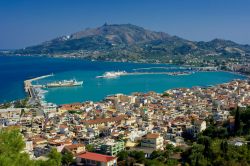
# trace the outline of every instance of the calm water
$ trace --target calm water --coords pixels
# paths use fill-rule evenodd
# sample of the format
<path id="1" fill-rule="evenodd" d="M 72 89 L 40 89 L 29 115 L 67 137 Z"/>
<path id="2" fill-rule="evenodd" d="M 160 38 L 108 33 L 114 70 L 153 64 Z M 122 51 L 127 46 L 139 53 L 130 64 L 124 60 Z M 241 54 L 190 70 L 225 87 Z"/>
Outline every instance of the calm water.
<path id="1" fill-rule="evenodd" d="M 89 100 L 97 101 L 102 99 L 106 96 L 111 94 L 120 93 L 129 94 L 133 92 L 144 92 L 151 91 L 162 92 L 168 89 L 181 87 L 204 86 L 213 85 L 228 82 L 234 79 L 242 79 L 245 77 L 225 72 L 199 72 L 191 75 L 181 76 L 170 76 L 162 74 L 154 75 L 136 75 L 124 76 L 114 79 L 97 79 L 96 76 L 101 75 L 107 71 L 112 71 L 125 70 L 129 72 L 133 71 L 133 69 L 156 67 L 169 67 L 169 65 L 157 64 L 141 64 L 125 63 L 103 62 L 94 62 L 72 59 L 58 59 L 39 57 L 40 58 L 30 57 L 4 57 L 0 56 L 0 102 L 9 101 L 25 97 L 25 94 L 23 90 L 23 80 L 47 74 L 54 73 L 54 76 L 35 82 L 36 83 L 44 84 L 52 81 L 59 80 L 70 79 L 74 78 L 78 80 L 83 80 L 85 84 L 81 87 L 61 88 L 55 88 L 47 89 L 48 91 L 45 96 L 46 101 L 58 104 L 77 102 Z M 175 71 L 177 70 L 155 69 L 151 69 L 150 71 Z M 149 71 L 145 69 L 139 71 Z"/>

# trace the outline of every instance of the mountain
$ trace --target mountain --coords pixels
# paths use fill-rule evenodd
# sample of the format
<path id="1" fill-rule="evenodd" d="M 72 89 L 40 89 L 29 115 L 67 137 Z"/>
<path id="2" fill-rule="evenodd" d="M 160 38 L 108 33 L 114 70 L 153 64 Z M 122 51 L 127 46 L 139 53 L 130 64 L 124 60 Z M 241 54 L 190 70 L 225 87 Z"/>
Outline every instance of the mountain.
<path id="1" fill-rule="evenodd" d="M 104 25 L 98 28 L 90 29 L 72 34 L 70 37 L 71 41 L 73 39 L 81 39 L 85 37 L 96 36 L 100 36 L 106 39 L 111 43 L 118 44 L 134 44 L 140 42 L 144 42 L 156 40 L 162 40 L 166 39 L 170 37 L 171 36 L 165 33 L 149 31 L 137 26 L 129 24 L 119 25 L 110 25 L 104 24 Z"/>
<path id="2" fill-rule="evenodd" d="M 83 31 L 77 32 L 67 36 L 62 36 L 35 46 L 28 47 L 23 49 L 12 51 L 11 54 L 32 55 L 63 56 L 61 57 L 78 57 L 87 59 L 91 59 L 115 61 L 129 61 L 152 62 L 163 62 L 186 63 L 188 62 L 193 63 L 199 63 L 199 61 L 213 58 L 211 59 L 223 59 L 250 56 L 250 45 L 241 45 L 231 41 L 219 39 L 215 39 L 208 42 L 200 42 L 190 41 L 176 36 L 172 36 L 163 32 L 155 32 L 130 24 L 115 24 L 111 25 L 105 24 L 103 26 L 95 28 L 89 28 Z"/>

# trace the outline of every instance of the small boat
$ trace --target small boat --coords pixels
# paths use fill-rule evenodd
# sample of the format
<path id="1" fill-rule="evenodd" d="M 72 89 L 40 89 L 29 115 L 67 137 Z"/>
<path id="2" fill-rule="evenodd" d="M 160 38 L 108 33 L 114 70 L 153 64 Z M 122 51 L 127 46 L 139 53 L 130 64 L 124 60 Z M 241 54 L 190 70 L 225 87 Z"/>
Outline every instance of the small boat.
<path id="1" fill-rule="evenodd" d="M 118 77 L 122 75 L 124 75 L 128 72 L 124 71 L 120 71 L 116 72 L 110 71 L 112 72 L 105 72 L 102 76 L 98 76 L 95 78 L 114 78 Z"/>

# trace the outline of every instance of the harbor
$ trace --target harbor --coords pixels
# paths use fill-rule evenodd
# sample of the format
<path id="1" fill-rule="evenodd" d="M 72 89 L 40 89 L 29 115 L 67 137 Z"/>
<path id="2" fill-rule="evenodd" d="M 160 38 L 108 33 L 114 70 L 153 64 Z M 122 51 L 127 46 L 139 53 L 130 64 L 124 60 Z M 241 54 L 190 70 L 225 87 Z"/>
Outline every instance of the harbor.
<path id="1" fill-rule="evenodd" d="M 172 76 L 185 75 L 189 75 L 195 73 L 193 72 L 131 72 L 133 73 L 128 73 L 124 75 L 142 75 L 157 74 L 164 74 Z"/>
<path id="2" fill-rule="evenodd" d="M 46 75 L 30 79 L 24 81 L 24 89 L 27 94 L 29 99 L 28 102 L 31 105 L 39 105 L 45 107 L 52 105 L 54 104 L 50 103 L 47 103 L 44 98 L 45 98 L 45 93 L 49 91 L 46 90 L 49 88 L 53 88 L 68 87 L 81 86 L 83 85 L 83 81 L 76 81 L 75 79 L 58 81 L 51 82 L 44 84 L 35 84 L 37 85 L 32 84 L 33 81 L 37 81 L 43 79 L 54 76 L 53 74 L 48 74 L 50 75 Z"/>
<path id="3" fill-rule="evenodd" d="M 49 66 L 45 58 L 40 60 L 44 68 L 48 68 L 48 72 L 44 72 L 44 69 L 37 71 L 34 69 L 37 67 L 27 60 L 24 64 L 28 63 L 35 71 L 29 75 L 25 74 L 27 69 L 19 67 L 21 80 L 18 83 L 20 86 L 12 79 L 8 77 L 4 80 L 5 82 L 2 86 L 2 101 L 9 101 L 14 100 L 14 97 L 3 89 L 8 89 L 16 91 L 15 98 L 23 98 L 25 97 L 30 98 L 30 102 L 35 104 L 35 98 L 42 106 L 43 102 L 61 104 L 79 102 L 92 100 L 93 101 L 97 101 L 102 100 L 105 96 L 118 93 L 129 94 L 136 92 L 145 92 L 153 90 L 159 93 L 172 88 L 198 86 L 208 86 L 228 82 L 234 79 L 245 79 L 245 77 L 241 75 L 221 71 L 211 72 L 198 71 L 194 69 L 192 70 L 188 69 L 172 70 L 168 70 L 168 66 L 145 64 L 127 64 L 121 65 L 120 63 L 94 62 L 87 61 L 82 62 L 75 69 L 64 69 L 67 71 L 57 71 L 62 66 L 58 64 L 59 59 L 53 59 L 52 63 Z M 75 79 L 78 81 L 84 81 L 83 86 L 61 87 L 47 88 L 46 85 L 50 83 L 71 79 Z M 103 76 L 104 73 L 111 71 L 115 72 L 120 71 L 126 71 L 127 73 L 116 78 L 96 78 L 96 76 Z M 79 61 L 63 61 L 63 66 L 73 66 Z M 183 73 L 169 73 L 172 72 L 176 72 L 178 71 L 194 71 L 194 74 L 186 75 Z M 50 75 L 49 77 L 44 77 L 42 73 Z M 36 62 L 38 58 L 31 58 Z M 7 72 L 6 75 L 10 75 L 12 73 Z M 54 73 L 53 77 L 50 73 Z M 26 83 L 24 87 L 24 79 Z M 30 87 L 31 83 L 34 87 Z"/>
<path id="4" fill-rule="evenodd" d="M 28 103 L 32 105 L 39 103 L 40 103 L 41 99 L 41 93 L 43 93 L 45 92 L 40 89 L 44 86 L 42 85 L 33 85 L 32 82 L 35 81 L 49 77 L 53 76 L 53 74 L 48 74 L 50 75 L 46 75 L 30 79 L 24 81 L 24 89 L 27 94 L 29 98 L 29 99 Z"/>
<path id="5" fill-rule="evenodd" d="M 186 70 L 191 69 L 191 67 L 177 67 L 174 66 L 170 67 L 151 67 L 141 68 L 131 69 L 135 71 L 142 70 L 148 70 L 157 69 L 172 70 L 177 70 L 181 69 Z"/>
<path id="6" fill-rule="evenodd" d="M 154 75 L 164 74 L 172 76 L 187 75 L 193 74 L 195 72 L 193 71 L 186 71 L 170 72 L 129 72 L 123 71 L 119 72 L 121 71 L 116 72 L 110 71 L 111 72 L 106 72 L 102 75 L 100 76 L 96 76 L 96 78 L 114 78 L 122 76 L 135 75 L 151 75 L 156 74 Z"/>
<path id="7" fill-rule="evenodd" d="M 81 86 L 83 85 L 83 81 L 78 81 L 74 79 L 72 79 L 70 80 L 57 81 L 55 82 L 49 83 L 45 85 L 46 88 L 50 88 L 65 87 L 70 87 L 77 86 Z"/>

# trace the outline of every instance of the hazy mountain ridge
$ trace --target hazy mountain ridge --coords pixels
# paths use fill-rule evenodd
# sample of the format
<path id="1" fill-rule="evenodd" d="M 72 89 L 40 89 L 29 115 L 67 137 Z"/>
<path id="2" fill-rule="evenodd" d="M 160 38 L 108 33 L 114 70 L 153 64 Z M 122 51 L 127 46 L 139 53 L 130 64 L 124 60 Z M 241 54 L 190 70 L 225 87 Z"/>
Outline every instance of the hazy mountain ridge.
<path id="1" fill-rule="evenodd" d="M 111 25 L 105 24 L 103 26 L 95 28 L 91 28 L 65 36 L 59 37 L 50 41 L 45 42 L 39 45 L 28 47 L 24 49 L 17 50 L 11 53 L 18 54 L 40 54 L 52 56 L 77 57 L 92 59 L 126 61 L 162 61 L 167 62 L 173 59 L 178 60 L 183 59 L 184 61 L 188 58 L 193 57 L 197 57 L 216 56 L 225 58 L 239 56 L 250 56 L 250 46 L 238 44 L 232 41 L 227 40 L 217 39 L 207 42 L 196 42 L 183 39 L 177 36 L 172 36 L 163 32 L 156 32 L 144 29 L 144 28 L 130 24 L 115 24 Z"/>

